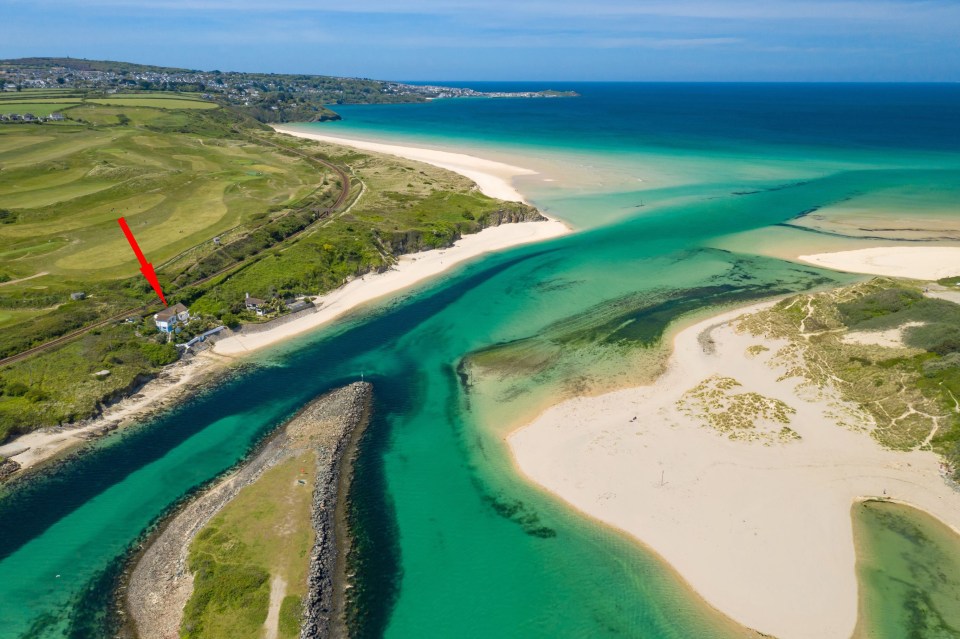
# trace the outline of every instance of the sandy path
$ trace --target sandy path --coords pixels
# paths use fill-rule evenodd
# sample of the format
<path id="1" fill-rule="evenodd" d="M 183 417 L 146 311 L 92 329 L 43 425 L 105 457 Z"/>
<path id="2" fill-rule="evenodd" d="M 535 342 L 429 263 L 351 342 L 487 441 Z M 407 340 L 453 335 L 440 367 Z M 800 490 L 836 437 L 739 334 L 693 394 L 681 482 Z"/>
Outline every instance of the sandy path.
<path id="1" fill-rule="evenodd" d="M 5 282 L 0 282 L 0 286 L 4 286 L 11 285 L 30 280 L 44 276 L 48 274 L 48 272 L 38 272 L 38 273 L 25 277 L 17 279 L 9 280 Z"/>
<path id="2" fill-rule="evenodd" d="M 960 493 L 950 488 L 940 475 L 939 458 L 929 451 L 901 452 L 883 449 L 868 433 L 837 426 L 838 416 L 856 424 L 855 409 L 828 396 L 805 400 L 798 397 L 795 380 L 777 381 L 782 369 L 772 362 L 778 343 L 767 340 L 768 351 L 748 356 L 746 349 L 764 340 L 736 333 L 729 322 L 743 310 L 705 320 L 679 333 L 667 373 L 652 385 L 561 403 L 507 438 L 520 472 L 585 513 L 632 534 L 662 556 L 710 603 L 742 624 L 781 639 L 849 639 L 857 619 L 857 584 L 850 508 L 859 497 L 885 495 L 926 510 L 960 532 Z M 788 424 L 802 439 L 798 441 L 736 441 L 708 427 L 695 415 L 684 414 L 676 405 L 686 391 L 712 375 L 730 376 L 742 384 L 735 392 L 753 392 L 782 401 L 797 410 Z M 716 350 L 705 354 L 697 336 L 719 323 L 710 333 Z M 770 432 L 776 433 L 782 424 L 773 424 Z"/>
<path id="3" fill-rule="evenodd" d="M 285 580 L 280 576 L 276 575 L 271 582 L 270 596 L 268 614 L 265 621 L 264 628 L 264 633 L 265 639 L 277 639 L 279 631 L 279 615 L 282 602 L 286 594 L 287 584 Z"/>

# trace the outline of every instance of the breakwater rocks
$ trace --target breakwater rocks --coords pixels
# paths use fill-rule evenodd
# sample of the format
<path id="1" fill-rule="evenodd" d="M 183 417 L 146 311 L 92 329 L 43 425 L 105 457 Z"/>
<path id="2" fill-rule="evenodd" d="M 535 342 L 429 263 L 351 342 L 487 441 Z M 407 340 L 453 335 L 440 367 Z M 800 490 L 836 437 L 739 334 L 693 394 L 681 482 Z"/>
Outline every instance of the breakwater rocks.
<path id="1" fill-rule="evenodd" d="M 187 566 L 190 544 L 198 532 L 245 487 L 256 481 L 266 470 L 291 457 L 312 449 L 317 454 L 317 478 L 313 500 L 312 517 L 316 535 L 309 572 L 309 591 L 304 603 L 302 637 L 327 637 L 336 628 L 338 633 L 344 633 L 341 597 L 334 596 L 338 589 L 342 593 L 344 585 L 335 572 L 342 564 L 346 539 L 338 539 L 334 532 L 342 512 L 352 467 L 351 459 L 368 418 L 372 396 L 372 386 L 367 383 L 355 383 L 328 393 L 310 402 L 263 444 L 251 459 L 190 500 L 167 519 L 150 538 L 139 555 L 122 589 L 128 621 L 124 635 L 147 639 L 178 636 L 184 608 L 193 591 L 193 577 Z"/>
<path id="2" fill-rule="evenodd" d="M 308 591 L 304 603 L 304 619 L 301 628 L 301 639 L 311 639 L 348 636 L 344 616 L 344 567 L 349 541 L 346 537 L 346 516 L 347 498 L 352 474 L 352 465 L 358 443 L 368 422 L 372 396 L 372 386 L 367 383 L 358 383 L 341 390 L 342 402 L 334 407 L 340 417 L 342 430 L 333 446 L 318 450 L 318 471 L 313 501 L 312 518 L 316 535 L 308 577 Z"/>

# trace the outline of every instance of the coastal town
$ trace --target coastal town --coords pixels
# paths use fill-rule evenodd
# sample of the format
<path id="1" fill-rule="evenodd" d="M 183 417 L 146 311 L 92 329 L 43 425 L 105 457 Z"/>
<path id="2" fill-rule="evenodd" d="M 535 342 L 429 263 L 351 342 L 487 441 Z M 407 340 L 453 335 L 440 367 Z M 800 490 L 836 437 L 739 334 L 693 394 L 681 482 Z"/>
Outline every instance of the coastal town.
<path id="1" fill-rule="evenodd" d="M 576 97 L 576 92 L 551 90 L 531 91 L 483 91 L 467 88 L 330 76 L 188 70 L 126 63 L 65 58 L 25 58 L 16 60 L 0 60 L 0 88 L 4 92 L 62 89 L 101 91 L 108 95 L 138 91 L 159 91 L 191 93 L 202 99 L 222 103 L 245 110 L 263 122 L 338 120 L 338 115 L 327 107 L 344 104 L 415 103 L 436 99 L 467 98 L 545 98 Z"/>

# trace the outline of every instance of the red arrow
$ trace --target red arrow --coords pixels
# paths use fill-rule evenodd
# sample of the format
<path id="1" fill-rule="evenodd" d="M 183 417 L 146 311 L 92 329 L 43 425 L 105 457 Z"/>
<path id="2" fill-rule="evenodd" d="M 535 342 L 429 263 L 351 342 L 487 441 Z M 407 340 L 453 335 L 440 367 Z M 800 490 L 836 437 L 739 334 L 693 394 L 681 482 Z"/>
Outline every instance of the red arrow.
<path id="1" fill-rule="evenodd" d="M 141 266 L 140 270 L 165 306 L 168 306 L 157 277 L 152 265 L 146 259 L 124 218 L 122 217 L 117 220 L 121 228 L 136 256 Z"/>

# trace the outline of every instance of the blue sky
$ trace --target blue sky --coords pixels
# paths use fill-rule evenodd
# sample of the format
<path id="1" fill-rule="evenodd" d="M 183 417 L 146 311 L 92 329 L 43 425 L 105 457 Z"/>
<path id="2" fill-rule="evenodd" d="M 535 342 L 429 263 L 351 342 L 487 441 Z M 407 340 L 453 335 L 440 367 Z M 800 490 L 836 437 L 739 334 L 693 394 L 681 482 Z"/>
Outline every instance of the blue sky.
<path id="1" fill-rule="evenodd" d="M 5 30 L 0 42 L 0 57 L 63 56 L 121 60 L 200 69 L 293 72 L 415 80 L 685 80 L 728 81 L 960 81 L 960 0 L 397 0 L 0 0 Z"/>

